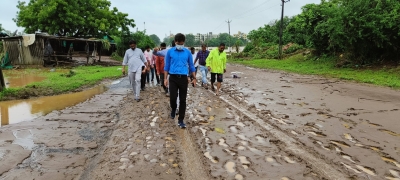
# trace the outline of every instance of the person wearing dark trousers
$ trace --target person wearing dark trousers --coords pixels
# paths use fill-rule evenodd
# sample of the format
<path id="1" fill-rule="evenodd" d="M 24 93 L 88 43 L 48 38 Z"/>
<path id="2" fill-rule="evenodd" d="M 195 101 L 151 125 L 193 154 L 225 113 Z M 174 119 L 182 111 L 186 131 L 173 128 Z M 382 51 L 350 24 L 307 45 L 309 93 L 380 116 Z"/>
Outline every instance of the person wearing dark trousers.
<path id="1" fill-rule="evenodd" d="M 146 67 L 144 65 L 142 68 L 142 71 L 144 71 L 141 75 L 141 90 L 144 91 L 145 89 L 146 80 L 147 72 L 145 71 Z"/>
<path id="2" fill-rule="evenodd" d="M 181 128 L 186 128 L 184 121 L 185 114 L 186 110 L 186 102 L 188 83 L 188 73 L 195 77 L 195 69 L 191 52 L 185 47 L 184 49 L 185 35 L 179 33 L 176 34 L 174 39 L 176 47 L 169 49 L 165 57 L 164 77 L 169 74 L 169 80 L 164 80 L 165 86 L 169 86 L 170 95 L 171 117 L 173 119 L 175 118 L 177 107 L 177 103 L 178 91 L 179 93 L 179 105 L 178 126 Z M 196 86 L 196 78 L 193 78 L 192 83 Z"/>
<path id="3" fill-rule="evenodd" d="M 164 76 L 164 69 L 165 65 L 164 61 L 165 57 L 160 55 L 161 56 L 154 55 L 154 54 L 152 55 L 156 57 L 155 65 L 156 63 L 157 70 L 156 68 L 157 76 L 157 77 L 160 76 L 160 79 L 162 83 L 162 86 L 164 90 L 166 95 L 168 94 L 168 88 L 164 85 L 164 81 L 167 77 Z M 160 51 L 166 51 L 166 45 L 165 43 L 161 43 L 161 47 Z M 156 49 L 155 51 L 157 51 Z"/>
<path id="4" fill-rule="evenodd" d="M 211 89 L 216 92 L 217 97 L 218 97 L 221 86 L 222 81 L 223 83 L 223 74 L 226 73 L 226 65 L 227 57 L 225 51 L 224 53 L 225 48 L 225 44 L 221 43 L 217 49 L 212 50 L 206 60 L 206 65 L 208 69 L 209 72 L 211 72 Z M 217 80 L 217 89 L 215 90 L 214 84 Z"/>

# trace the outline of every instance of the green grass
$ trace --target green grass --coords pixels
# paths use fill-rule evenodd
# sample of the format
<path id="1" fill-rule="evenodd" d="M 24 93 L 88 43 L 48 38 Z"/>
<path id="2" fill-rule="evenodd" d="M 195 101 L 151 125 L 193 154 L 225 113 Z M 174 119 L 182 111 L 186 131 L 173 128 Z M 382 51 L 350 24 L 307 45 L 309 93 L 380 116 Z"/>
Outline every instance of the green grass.
<path id="1" fill-rule="evenodd" d="M 400 68 L 391 68 L 369 69 L 338 68 L 336 69 L 334 60 L 328 58 L 316 60 L 307 60 L 303 55 L 299 54 L 283 60 L 258 59 L 252 60 L 231 60 L 228 62 L 264 69 L 270 69 L 281 70 L 301 74 L 315 75 L 319 75 L 327 77 L 336 78 L 355 81 L 357 82 L 373 84 L 381 86 L 385 86 L 393 88 L 398 89 L 400 88 Z"/>
<path id="2" fill-rule="evenodd" d="M 24 73 L 28 72 L 31 73 L 41 73 L 39 74 L 48 78 L 43 81 L 33 83 L 21 88 L 8 88 L 1 92 L 0 93 L 0 100 L 19 99 L 24 98 L 28 98 L 32 96 L 37 96 L 52 95 L 64 93 L 76 90 L 80 88 L 93 86 L 105 79 L 113 79 L 121 77 L 121 72 L 117 66 L 108 67 L 96 66 L 81 66 L 68 71 L 58 72 L 42 71 L 44 70 L 27 69 Z"/>

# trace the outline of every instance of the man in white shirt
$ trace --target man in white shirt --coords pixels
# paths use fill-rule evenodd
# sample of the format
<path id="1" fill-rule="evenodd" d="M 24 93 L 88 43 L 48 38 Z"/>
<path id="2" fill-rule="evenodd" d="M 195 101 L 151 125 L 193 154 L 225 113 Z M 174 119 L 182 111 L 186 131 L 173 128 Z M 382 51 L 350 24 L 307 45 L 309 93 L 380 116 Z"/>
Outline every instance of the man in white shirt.
<path id="1" fill-rule="evenodd" d="M 190 48 L 193 59 L 194 65 L 196 70 L 195 73 L 197 76 L 198 65 L 199 67 L 199 62 L 197 61 L 198 62 L 195 61 L 197 54 L 197 52 L 196 52 L 194 47 L 192 47 Z"/>
<path id="2" fill-rule="evenodd" d="M 125 75 L 126 73 L 126 66 L 128 66 L 128 74 L 130 82 L 131 86 L 132 84 L 133 91 L 136 101 L 140 102 L 140 92 L 141 74 L 146 72 L 146 66 L 148 66 L 148 64 L 143 53 L 141 49 L 137 48 L 136 47 L 136 41 L 132 40 L 129 41 L 130 49 L 126 50 L 123 61 L 122 73 Z"/>
<path id="3" fill-rule="evenodd" d="M 146 58 L 149 65 L 149 68 L 148 66 L 146 77 L 147 83 L 153 82 L 155 74 L 154 70 L 154 66 L 155 62 L 153 60 L 153 53 L 150 48 L 150 46 L 146 46 L 146 49 L 144 53 Z M 150 73 L 151 75 L 151 82 L 150 79 Z"/>

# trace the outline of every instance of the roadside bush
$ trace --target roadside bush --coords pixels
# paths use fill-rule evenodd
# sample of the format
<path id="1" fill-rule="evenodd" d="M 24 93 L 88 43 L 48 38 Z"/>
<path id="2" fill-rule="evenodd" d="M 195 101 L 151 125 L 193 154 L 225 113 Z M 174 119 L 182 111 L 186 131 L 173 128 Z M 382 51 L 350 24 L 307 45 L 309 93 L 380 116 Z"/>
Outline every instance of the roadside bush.
<path id="1" fill-rule="evenodd" d="M 119 52 L 114 52 L 111 54 L 111 58 L 118 61 L 123 61 L 123 57 L 122 57 L 117 53 Z"/>
<path id="2" fill-rule="evenodd" d="M 243 52 L 249 52 L 254 49 L 254 44 L 252 43 L 248 43 L 243 50 Z"/>
<path id="3" fill-rule="evenodd" d="M 304 47 L 314 49 L 317 55 L 339 56 L 341 54 L 346 54 L 352 64 L 363 65 L 379 64 L 385 61 L 390 61 L 400 63 L 400 25 L 400 4 L 398 0 L 322 0 L 320 4 L 308 4 L 302 7 L 302 12 L 296 16 L 283 18 L 283 45 L 292 42 L 297 45 L 285 51 L 287 55 L 295 52 Z M 246 52 L 250 52 L 254 49 L 263 48 L 271 45 L 268 43 L 278 44 L 279 40 L 279 31 L 281 22 L 278 19 L 250 32 L 248 36 L 253 45 L 246 47 Z M 270 52 L 268 56 L 275 54 Z"/>
<path id="4" fill-rule="evenodd" d="M 290 54 L 295 52 L 301 49 L 304 49 L 304 46 L 296 44 L 291 45 L 286 51 L 283 52 L 286 54 Z"/>

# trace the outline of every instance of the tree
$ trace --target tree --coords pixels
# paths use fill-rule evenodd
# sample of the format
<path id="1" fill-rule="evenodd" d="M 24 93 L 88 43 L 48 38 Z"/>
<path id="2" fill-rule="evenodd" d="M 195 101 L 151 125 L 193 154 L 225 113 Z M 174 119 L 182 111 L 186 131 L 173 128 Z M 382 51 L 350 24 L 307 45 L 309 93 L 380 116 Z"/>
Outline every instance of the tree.
<path id="1" fill-rule="evenodd" d="M 71 0 L 67 1 L 61 0 L 30 0 L 28 4 L 23 1 L 18 1 L 17 8 L 20 10 L 17 13 L 17 17 L 13 19 L 19 27 L 24 27 L 26 33 L 33 33 L 38 30 L 51 34 L 55 34 L 63 36 L 86 37 L 100 37 L 106 34 L 118 34 L 118 29 L 127 29 L 135 26 L 133 19 L 129 19 L 126 13 L 119 12 L 117 8 L 110 8 L 111 2 L 107 0 L 88 0 L 84 1 L 80 0 Z"/>
<path id="2" fill-rule="evenodd" d="M 165 42 L 167 46 L 171 45 L 171 43 L 174 39 L 174 37 L 165 37 L 163 40 L 164 44 Z"/>
<path id="3" fill-rule="evenodd" d="M 6 29 L 3 29 L 2 24 L 1 23 L 0 26 L 0 32 L 4 30 Z"/>
<path id="4" fill-rule="evenodd" d="M 137 42 L 137 47 L 143 49 L 145 49 L 146 46 L 149 46 L 150 48 L 154 48 L 156 45 L 149 36 L 144 33 L 145 32 L 139 31 L 137 32 L 133 34 L 132 34 L 131 38 Z"/>
<path id="5" fill-rule="evenodd" d="M 219 40 L 217 41 L 219 41 L 217 46 L 219 46 L 220 43 L 225 43 L 225 44 L 227 47 L 233 43 L 232 38 L 228 33 L 223 33 L 219 35 L 217 39 Z M 232 40 L 231 44 L 229 43 L 231 39 L 231 42 Z"/>
<path id="6" fill-rule="evenodd" d="M 157 35 L 153 34 L 149 36 L 150 38 L 157 46 L 160 45 L 161 41 L 160 43 L 160 39 Z"/>
<path id="7" fill-rule="evenodd" d="M 190 47 L 194 47 L 195 45 L 195 36 L 192 34 L 186 34 L 185 37 L 186 35 L 185 46 Z"/>

